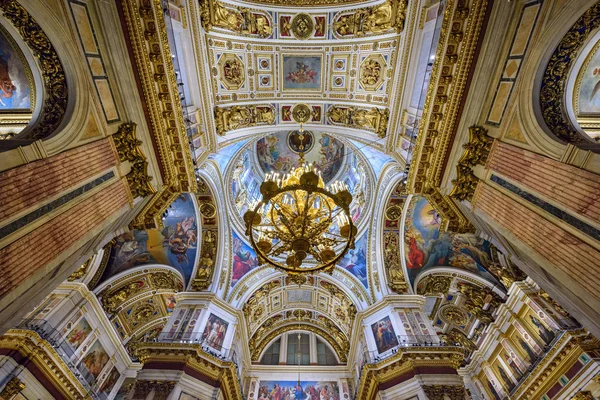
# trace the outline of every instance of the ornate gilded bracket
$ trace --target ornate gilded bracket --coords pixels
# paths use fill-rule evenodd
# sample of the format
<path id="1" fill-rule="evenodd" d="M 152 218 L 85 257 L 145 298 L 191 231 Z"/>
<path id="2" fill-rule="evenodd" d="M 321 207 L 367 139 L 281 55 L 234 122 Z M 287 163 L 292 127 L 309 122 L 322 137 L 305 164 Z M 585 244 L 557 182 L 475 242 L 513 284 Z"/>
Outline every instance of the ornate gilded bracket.
<path id="1" fill-rule="evenodd" d="M 464 151 L 462 156 L 457 164 L 457 178 L 451 181 L 455 185 L 450 196 L 460 201 L 466 200 L 471 202 L 478 180 L 478 179 L 473 173 L 472 168 L 477 165 L 485 165 L 494 140 L 487 135 L 487 130 L 479 126 L 471 126 L 469 129 L 469 142 L 463 145 Z"/>
<path id="2" fill-rule="evenodd" d="M 32 16 L 15 0 L 0 0 L 0 10 L 6 19 L 10 21 L 19 32 L 24 41 L 38 60 L 44 81 L 45 99 L 42 113 L 33 127 L 22 139 L 38 140 L 50 137 L 61 123 L 65 115 L 68 103 L 68 88 L 64 69 L 56 51 L 48 37 Z"/>
<path id="3" fill-rule="evenodd" d="M 140 197 L 145 197 L 156 192 L 150 183 L 153 178 L 147 174 L 148 163 L 145 156 L 139 147 L 143 143 L 137 139 L 135 134 L 136 128 L 136 123 L 125 123 L 120 125 L 118 130 L 112 137 L 114 143 L 118 154 L 119 159 L 122 163 L 126 161 L 131 163 L 131 170 L 126 176 L 133 198 Z"/>
<path id="4" fill-rule="evenodd" d="M 374 108 L 368 109 L 355 107 L 335 106 L 331 106 L 327 111 L 328 122 L 334 125 L 340 125 L 358 129 L 373 131 L 381 138 L 386 137 L 389 117 L 389 109 L 382 109 Z"/>
<path id="5" fill-rule="evenodd" d="M 424 390 L 429 400 L 465 400 L 465 387 L 457 385 L 428 385 L 423 387 L 423 391 Z"/>

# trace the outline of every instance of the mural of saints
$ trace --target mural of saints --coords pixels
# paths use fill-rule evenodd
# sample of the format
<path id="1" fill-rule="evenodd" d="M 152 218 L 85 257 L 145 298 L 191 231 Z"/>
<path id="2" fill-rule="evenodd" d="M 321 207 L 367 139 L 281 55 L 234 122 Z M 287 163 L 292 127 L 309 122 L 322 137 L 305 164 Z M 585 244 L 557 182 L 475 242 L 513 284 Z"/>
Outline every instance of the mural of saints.
<path id="1" fill-rule="evenodd" d="M 395 347 L 399 344 L 392 324 L 389 315 L 379 321 L 371 325 L 372 330 L 375 340 L 378 352 L 380 354 L 386 351 Z"/>
<path id="2" fill-rule="evenodd" d="M 211 313 L 209 317 L 206 325 L 202 335 L 202 343 L 207 345 L 213 348 L 213 349 L 221 351 L 224 340 L 229 324 L 221 318 Z"/>

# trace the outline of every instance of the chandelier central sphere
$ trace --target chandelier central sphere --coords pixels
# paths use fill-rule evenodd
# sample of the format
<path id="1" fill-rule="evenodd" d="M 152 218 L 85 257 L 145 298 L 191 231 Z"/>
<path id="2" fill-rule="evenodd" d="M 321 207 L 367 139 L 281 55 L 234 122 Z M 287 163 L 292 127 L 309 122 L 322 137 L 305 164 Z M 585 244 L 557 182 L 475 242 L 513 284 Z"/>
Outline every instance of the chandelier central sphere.
<path id="1" fill-rule="evenodd" d="M 247 235 L 261 265 L 267 264 L 290 274 L 306 274 L 322 271 L 331 273 L 336 264 L 354 245 L 357 230 L 352 221 L 350 210 L 352 196 L 345 184 L 337 181 L 326 187 L 320 173 L 314 165 L 304 162 L 302 153 L 300 153 L 300 164 L 295 170 L 284 176 L 277 173 L 268 173 L 260 187 L 261 199 L 253 203 L 244 215 Z"/>

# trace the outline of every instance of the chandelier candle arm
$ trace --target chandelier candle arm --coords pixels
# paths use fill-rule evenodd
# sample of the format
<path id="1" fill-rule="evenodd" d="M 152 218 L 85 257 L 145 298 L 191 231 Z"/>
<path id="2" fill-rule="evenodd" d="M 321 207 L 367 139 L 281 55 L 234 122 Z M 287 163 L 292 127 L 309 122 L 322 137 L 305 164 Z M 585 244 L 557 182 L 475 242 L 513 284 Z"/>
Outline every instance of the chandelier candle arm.
<path id="1" fill-rule="evenodd" d="M 356 230 L 349 211 L 352 197 L 348 187 L 344 182 L 334 182 L 326 188 L 320 171 L 311 163 L 306 163 L 302 159 L 300 165 L 293 171 L 285 175 L 274 172 L 268 173 L 260 187 L 261 199 L 252 203 L 245 215 L 246 233 L 253 248 L 256 252 L 260 264 L 267 264 L 292 274 L 306 274 L 321 271 L 331 273 L 336 263 L 354 246 Z"/>

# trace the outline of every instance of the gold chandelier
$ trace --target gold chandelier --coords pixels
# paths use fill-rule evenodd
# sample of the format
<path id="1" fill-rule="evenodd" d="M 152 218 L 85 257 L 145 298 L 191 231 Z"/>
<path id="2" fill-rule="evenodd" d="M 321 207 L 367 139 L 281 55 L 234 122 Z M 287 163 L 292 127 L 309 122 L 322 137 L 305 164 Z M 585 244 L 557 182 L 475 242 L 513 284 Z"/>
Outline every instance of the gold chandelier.
<path id="1" fill-rule="evenodd" d="M 299 166 L 289 174 L 282 176 L 277 173 L 268 173 L 260 187 L 262 198 L 251 205 L 249 210 L 244 214 L 246 233 L 261 265 L 266 264 L 291 274 L 306 274 L 322 271 L 330 273 L 336 264 L 349 250 L 354 248 L 355 237 L 357 230 L 352 221 L 350 210 L 352 196 L 345 184 L 337 181 L 326 187 L 320 173 L 314 165 L 305 162 L 301 151 Z M 301 141 L 304 132 L 301 126 L 299 133 Z"/>

